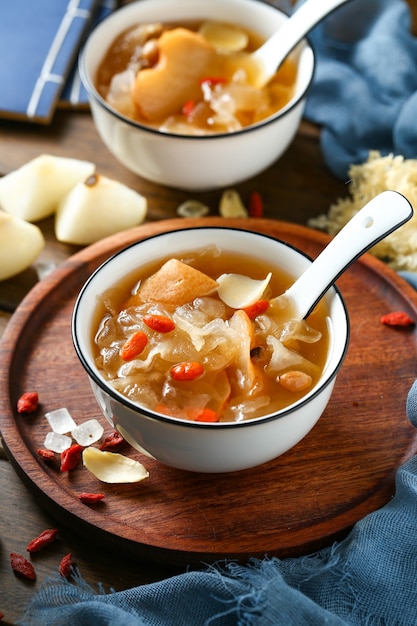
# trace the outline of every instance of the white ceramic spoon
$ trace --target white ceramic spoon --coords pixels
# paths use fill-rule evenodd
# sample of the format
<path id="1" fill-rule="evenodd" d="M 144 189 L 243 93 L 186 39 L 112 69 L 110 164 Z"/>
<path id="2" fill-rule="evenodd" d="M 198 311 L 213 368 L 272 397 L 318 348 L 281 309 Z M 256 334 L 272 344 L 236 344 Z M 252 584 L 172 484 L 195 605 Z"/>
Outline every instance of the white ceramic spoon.
<path id="1" fill-rule="evenodd" d="M 272 77 L 287 56 L 309 31 L 313 28 L 323 19 L 340 5 L 350 0 L 307 0 L 304 4 L 286 21 L 284 25 L 259 48 L 253 54 L 262 68 L 262 74 L 258 81 L 258 86 L 260 87 L 266 84 Z"/>
<path id="2" fill-rule="evenodd" d="M 378 195 L 364 206 L 338 233 L 309 267 L 280 298 L 284 297 L 289 300 L 296 319 L 302 319 L 306 318 L 329 288 L 352 263 L 379 241 L 408 221 L 413 215 L 413 208 L 407 199 L 399 193 L 394 191 L 385 191 Z"/>

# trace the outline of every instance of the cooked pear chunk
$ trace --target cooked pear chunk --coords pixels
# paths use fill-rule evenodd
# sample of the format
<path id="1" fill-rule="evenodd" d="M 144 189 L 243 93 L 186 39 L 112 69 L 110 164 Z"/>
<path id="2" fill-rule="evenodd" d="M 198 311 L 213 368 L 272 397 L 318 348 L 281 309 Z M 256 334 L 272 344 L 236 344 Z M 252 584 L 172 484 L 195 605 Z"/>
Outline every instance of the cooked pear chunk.
<path id="1" fill-rule="evenodd" d="M 0 206 L 3 210 L 29 222 L 35 222 L 45 218 L 54 213 L 58 203 L 77 183 L 86 179 L 94 173 L 95 165 L 89 162 L 75 159 L 43 154 L 28 162 L 18 169 L 11 172 L 0 179 Z"/>
<path id="2" fill-rule="evenodd" d="M 183 28 L 177 28 L 163 33 L 158 41 L 159 55 L 159 60 L 155 67 L 143 69 L 138 72 L 132 91 L 132 96 L 135 104 L 143 116 L 150 121 L 157 121 L 179 112 L 186 102 L 201 97 L 201 91 L 199 80 L 201 76 L 210 74 L 210 68 L 215 56 L 215 50 L 205 38 L 201 35 Z"/>
<path id="3" fill-rule="evenodd" d="M 44 247 L 45 241 L 41 231 L 37 226 L 4 212 L 0 211 L 0 280 L 4 280 L 18 274 L 28 268 L 38 256 Z"/>
<path id="4" fill-rule="evenodd" d="M 257 373 L 251 358 L 251 350 L 255 344 L 255 337 L 253 324 L 247 315 L 243 310 L 237 310 L 229 320 L 230 327 L 235 330 L 239 339 L 237 346 L 236 366 L 240 373 L 236 378 L 239 386 L 244 392 L 249 394 L 254 388 L 257 382 Z"/>
<path id="5" fill-rule="evenodd" d="M 147 208 L 147 201 L 143 196 L 120 182 L 106 177 L 95 174 L 85 181 L 76 185 L 60 202 L 57 209 L 55 221 L 55 235 L 59 241 L 79 245 L 87 245 L 118 232 L 140 224 L 145 219 Z"/>
<path id="6" fill-rule="evenodd" d="M 199 33 L 212 44 L 214 48 L 227 52 L 237 52 L 245 49 L 248 44 L 249 38 L 248 34 L 240 28 L 231 24 L 207 20 L 209 21 L 204 22 L 199 29 Z"/>
<path id="7" fill-rule="evenodd" d="M 217 281 L 219 285 L 218 293 L 220 298 L 230 307 L 238 309 L 247 307 L 253 304 L 262 297 L 272 277 L 271 271 L 264 280 L 256 280 L 244 275 L 229 273 L 231 274 L 223 274 L 218 277 Z"/>
<path id="8" fill-rule="evenodd" d="M 134 298 L 140 301 L 157 302 L 162 302 L 169 305 L 180 306 L 192 301 L 198 297 L 202 297 L 211 293 L 217 289 L 217 282 L 207 275 L 200 271 L 177 259 L 173 258 L 163 264 L 159 270 L 145 281 Z"/>

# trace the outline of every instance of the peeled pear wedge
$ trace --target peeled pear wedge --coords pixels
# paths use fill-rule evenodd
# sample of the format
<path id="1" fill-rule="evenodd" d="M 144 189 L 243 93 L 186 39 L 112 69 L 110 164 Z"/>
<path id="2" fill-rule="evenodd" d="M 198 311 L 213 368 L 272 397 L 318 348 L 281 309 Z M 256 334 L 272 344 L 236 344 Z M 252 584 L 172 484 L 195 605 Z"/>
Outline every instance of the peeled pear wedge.
<path id="1" fill-rule="evenodd" d="M 140 194 L 116 180 L 96 174 L 85 181 L 76 185 L 59 203 L 55 218 L 55 234 L 57 239 L 62 242 L 79 245 L 88 245 L 108 236 L 140 224 L 145 218 L 147 210 L 147 200 Z"/>
<path id="2" fill-rule="evenodd" d="M 244 308 L 253 304 L 262 297 L 272 277 L 271 271 L 264 280 L 257 280 L 243 275 L 231 273 L 222 275 L 218 277 L 217 282 L 219 286 L 218 290 L 218 294 L 222 301 L 229 306 L 236 309 Z"/>
<path id="3" fill-rule="evenodd" d="M 19 168 L 11 172 L 0 179 L 0 207 L 5 211 L 28 222 L 36 222 L 53 214 L 60 199 L 64 196 L 78 183 L 86 179 L 94 173 L 95 165 L 89 162 L 76 159 L 43 154 L 30 161 Z"/>
<path id="4" fill-rule="evenodd" d="M 149 473 L 143 465 L 137 461 L 121 454 L 107 451 L 102 451 L 94 447 L 88 447 L 83 450 L 82 456 L 84 466 L 99 480 L 106 483 L 133 483 L 140 482 L 149 476 Z"/>
<path id="5" fill-rule="evenodd" d="M 41 230 L 35 225 L 0 210 L 0 280 L 5 280 L 20 273 L 29 267 L 38 256 L 45 246 L 45 241 Z"/>

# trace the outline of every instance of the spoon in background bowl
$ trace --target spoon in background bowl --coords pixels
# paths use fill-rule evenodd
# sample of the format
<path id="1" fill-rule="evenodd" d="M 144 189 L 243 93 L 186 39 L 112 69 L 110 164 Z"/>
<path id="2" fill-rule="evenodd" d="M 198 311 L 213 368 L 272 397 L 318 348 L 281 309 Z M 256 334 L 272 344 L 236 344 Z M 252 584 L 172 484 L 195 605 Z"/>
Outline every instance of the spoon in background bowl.
<path id="1" fill-rule="evenodd" d="M 257 87 L 260 88 L 267 84 L 282 63 L 288 55 L 305 36 L 311 30 L 323 19 L 341 5 L 351 0 L 306 0 L 306 2 L 286 21 L 284 25 L 259 48 L 252 55 L 261 71 L 257 80 Z"/>
<path id="2" fill-rule="evenodd" d="M 374 198 L 352 217 L 307 269 L 283 294 L 273 300 L 285 299 L 286 306 L 290 306 L 295 319 L 304 319 L 309 315 L 321 298 L 346 269 L 356 260 L 378 242 L 407 222 L 413 215 L 413 209 L 409 201 L 400 193 L 393 191 L 384 191 Z"/>

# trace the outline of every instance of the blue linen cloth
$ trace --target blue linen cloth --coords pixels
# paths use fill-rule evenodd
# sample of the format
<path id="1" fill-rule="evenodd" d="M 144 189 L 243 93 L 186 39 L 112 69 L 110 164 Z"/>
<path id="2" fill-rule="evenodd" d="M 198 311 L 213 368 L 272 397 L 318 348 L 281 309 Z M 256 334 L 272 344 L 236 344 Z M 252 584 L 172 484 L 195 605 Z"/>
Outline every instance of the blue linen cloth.
<path id="1" fill-rule="evenodd" d="M 403 0 L 351 0 L 325 19 L 311 32 L 309 39 L 315 51 L 317 64 L 314 80 L 308 95 L 305 112 L 305 118 L 322 126 L 320 137 L 322 151 L 327 167 L 338 177 L 346 181 L 350 165 L 366 162 L 370 150 L 379 151 L 382 155 L 400 154 L 407 158 L 417 158 L 417 39 L 412 33 L 412 20 L 409 5 Z M 304 3 L 299 0 L 295 9 Z"/>
<path id="2" fill-rule="evenodd" d="M 98 593 L 80 579 L 75 585 L 57 577 L 48 581 L 30 605 L 22 621 L 18 622 L 21 626 L 55 626 L 73 624 L 80 626 L 370 626 L 416 626 L 417 620 L 417 456 L 407 462 L 397 471 L 395 496 L 388 504 L 358 521 L 346 539 L 314 555 L 281 560 L 274 558 L 254 561 L 245 566 L 231 563 L 201 571 L 184 573 L 162 581 L 115 593 Z M 417 385 L 412 386 L 408 401 L 417 407 Z"/>

